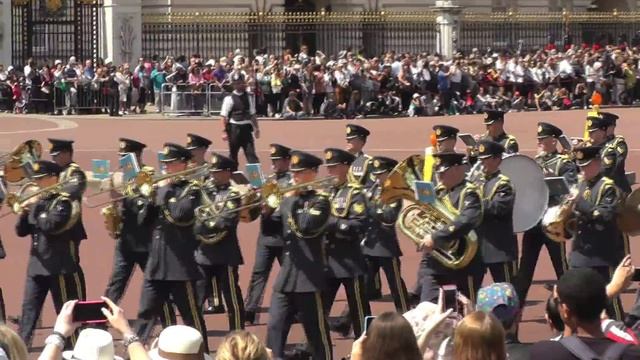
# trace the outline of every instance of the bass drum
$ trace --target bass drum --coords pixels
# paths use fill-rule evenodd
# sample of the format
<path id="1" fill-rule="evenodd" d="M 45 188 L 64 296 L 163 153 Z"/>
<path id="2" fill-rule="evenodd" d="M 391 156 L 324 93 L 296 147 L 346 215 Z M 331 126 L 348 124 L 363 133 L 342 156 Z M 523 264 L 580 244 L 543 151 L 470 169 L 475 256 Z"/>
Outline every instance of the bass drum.
<path id="1" fill-rule="evenodd" d="M 524 155 L 519 154 L 515 154 L 505 157 L 502 161 L 500 168 L 501 172 L 510 178 L 515 191 L 515 201 L 513 213 L 513 219 L 514 233 L 523 232 L 535 226 L 542 218 L 547 207 L 549 191 L 544 178 L 544 174 L 537 162 L 533 159 Z"/>

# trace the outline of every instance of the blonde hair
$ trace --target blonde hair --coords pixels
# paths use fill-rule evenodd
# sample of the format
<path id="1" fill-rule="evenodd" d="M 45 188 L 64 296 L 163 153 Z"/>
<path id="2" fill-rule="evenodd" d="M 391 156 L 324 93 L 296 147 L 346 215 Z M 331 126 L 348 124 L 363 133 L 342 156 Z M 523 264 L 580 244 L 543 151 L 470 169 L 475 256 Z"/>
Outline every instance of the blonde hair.
<path id="1" fill-rule="evenodd" d="M 245 331 L 236 331 L 227 335 L 217 349 L 216 360 L 268 360 L 268 355 L 265 345 L 252 333 Z"/>
<path id="2" fill-rule="evenodd" d="M 0 343 L 10 359 L 13 360 L 28 360 L 28 352 L 27 348 L 25 344 L 19 336 L 10 328 L 4 325 L 0 325 Z"/>
<path id="3" fill-rule="evenodd" d="M 453 358 L 457 360 L 506 360 L 505 333 L 501 323 L 492 315 L 479 311 L 477 311 L 466 316 L 458 325 L 455 331 L 454 338 Z"/>

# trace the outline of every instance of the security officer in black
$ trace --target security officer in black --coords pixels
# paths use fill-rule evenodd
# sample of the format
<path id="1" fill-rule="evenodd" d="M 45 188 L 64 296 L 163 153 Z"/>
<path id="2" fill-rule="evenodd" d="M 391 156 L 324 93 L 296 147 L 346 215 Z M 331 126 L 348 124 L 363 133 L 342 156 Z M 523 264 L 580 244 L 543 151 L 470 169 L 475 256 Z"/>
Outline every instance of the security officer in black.
<path id="1" fill-rule="evenodd" d="M 206 328 L 197 298 L 195 283 L 201 276 L 195 260 L 194 254 L 198 245 L 193 229 L 193 225 L 195 221 L 194 210 L 200 203 L 200 189 L 198 184 L 183 177 L 176 176 L 158 188 L 152 195 L 154 216 L 152 237 L 148 262 L 145 271 L 136 329 L 138 336 L 146 340 L 149 336 L 153 327 L 155 318 L 161 314 L 163 305 L 170 297 L 180 312 L 184 324 L 195 328 L 202 333 L 205 348 L 208 352 Z M 191 157 L 190 151 L 178 144 L 165 143 L 162 154 L 167 173 L 172 174 L 185 170 Z"/>
<path id="2" fill-rule="evenodd" d="M 485 266 L 491 274 L 494 282 L 504 282 L 513 283 L 517 270 L 517 261 L 518 251 L 517 238 L 513 228 L 513 209 L 516 194 L 510 179 L 498 169 L 502 160 L 502 155 L 505 150 L 501 144 L 488 140 L 481 140 L 478 145 L 478 158 L 483 167 L 484 177 L 482 181 L 483 220 L 476 231 L 481 247 L 481 253 Z"/>
<path id="3" fill-rule="evenodd" d="M 457 286 L 458 291 L 474 302 L 476 293 L 480 286 L 485 272 L 482 261 L 480 248 L 466 267 L 456 270 L 447 267 L 434 258 L 431 254 L 434 248 L 447 249 L 451 247 L 453 241 L 460 239 L 460 241 L 479 225 L 482 220 L 482 203 L 480 189 L 475 185 L 464 180 L 467 167 L 464 154 L 452 152 L 435 154 L 436 171 L 440 185 L 436 188 L 438 201 L 453 212 L 457 212 L 452 225 L 446 228 L 439 229 L 423 239 L 422 246 L 424 254 L 420 264 L 421 277 L 423 281 L 422 286 L 421 301 L 437 302 L 441 285 L 453 284 Z"/>
<path id="4" fill-rule="evenodd" d="M 277 259 L 279 264 L 282 265 L 282 250 L 284 245 L 284 241 L 281 234 L 265 234 L 264 221 L 261 221 L 261 225 L 257 243 L 256 254 L 252 275 L 246 299 L 245 308 L 245 318 L 248 323 L 252 324 L 256 322 L 256 314 L 263 299 L 264 291 L 273 263 Z M 281 189 L 291 185 L 291 174 L 289 170 L 291 154 L 290 156 L 291 149 L 283 145 L 275 144 L 270 144 L 270 158 L 272 162 L 272 169 L 274 172 L 269 180 L 276 182 Z"/>
<path id="5" fill-rule="evenodd" d="M 144 272 L 147 264 L 152 234 L 152 226 L 155 219 L 152 200 L 141 194 L 134 188 L 132 193 L 122 199 L 117 206 L 117 211 L 121 219 L 121 228 L 117 235 L 114 257 L 114 264 L 111 276 L 104 295 L 116 303 L 118 303 L 122 297 L 136 265 Z M 143 168 L 142 155 L 145 144 L 135 140 L 126 138 L 119 138 L 118 156 L 124 156 L 130 153 L 134 153 L 138 162 Z M 164 303 L 160 318 L 163 326 L 169 326 L 177 323 L 172 305 Z"/>
<path id="6" fill-rule="evenodd" d="M 380 200 L 382 185 L 390 172 L 397 164 L 397 160 L 381 156 L 375 156 L 372 163 L 372 174 L 376 177 L 376 181 L 372 188 L 367 192 L 367 208 L 368 224 L 362 250 L 368 267 L 367 276 L 370 278 L 377 274 L 380 268 L 384 270 L 396 309 L 400 313 L 404 313 L 409 310 L 409 302 L 406 287 L 401 275 L 401 267 L 400 258 L 402 254 L 395 228 L 395 224 L 402 206 L 402 199 L 390 204 L 383 204 Z"/>
<path id="7" fill-rule="evenodd" d="M 614 181 L 601 173 L 601 154 L 602 148 L 598 146 L 584 146 L 574 150 L 575 159 L 582 172 L 583 177 L 578 184 L 578 194 L 569 198 L 575 201 L 574 211 L 577 225 L 572 251 L 569 260 L 570 268 L 579 268 L 586 267 L 594 269 L 608 282 L 614 270 L 623 257 L 620 246 L 613 246 L 611 238 L 621 242 L 620 231 L 616 222 L 616 209 L 621 200 L 621 194 Z M 619 298 L 615 298 L 607 309 L 608 314 L 612 318 L 619 320 L 623 317 L 622 305 Z"/>
<path id="8" fill-rule="evenodd" d="M 524 233 L 522 243 L 522 250 L 517 278 L 518 284 L 517 288 L 520 299 L 526 299 L 531 284 L 541 248 L 545 246 L 549 254 L 557 279 L 561 277 L 568 268 L 565 243 L 558 242 L 550 239 L 546 236 L 539 221 L 538 224 Z M 542 169 L 545 177 L 564 177 L 570 186 L 577 184 L 577 167 L 568 155 L 559 153 L 557 148 L 558 138 L 564 133 L 561 129 L 549 123 L 539 121 L 537 131 L 538 147 L 539 151 L 535 159 Z M 548 207 L 558 206 L 562 200 L 562 196 L 549 194 Z"/>
<path id="9" fill-rule="evenodd" d="M 347 151 L 356 157 L 349 170 L 348 179 L 350 183 L 359 184 L 367 189 L 371 187 L 375 181 L 375 179 L 371 174 L 371 161 L 372 157 L 364 153 L 363 149 L 370 134 L 370 131 L 360 125 L 352 124 L 346 124 L 346 131 Z"/>
<path id="10" fill-rule="evenodd" d="M 77 163 L 73 161 L 73 140 L 55 139 L 49 138 L 50 145 L 49 152 L 52 160 L 62 168 L 59 178 L 60 183 L 65 182 L 61 189 L 61 191 L 69 195 L 73 200 L 77 200 L 81 204 L 83 195 L 87 187 L 87 179 L 85 174 Z M 82 213 L 80 208 L 79 229 L 79 235 L 75 241 L 75 257 L 80 264 L 80 247 L 81 241 L 86 240 L 87 236 L 82 219 Z M 86 297 L 85 277 L 81 267 L 78 274 L 82 289 L 82 298 Z"/>
<path id="11" fill-rule="evenodd" d="M 361 185 L 347 182 L 347 177 L 350 166 L 355 159 L 353 155 L 341 149 L 329 148 L 324 151 L 326 164 L 329 175 L 336 177 L 336 183 L 331 189 L 331 216 L 327 228 L 326 238 L 327 276 L 327 287 L 323 295 L 323 300 L 325 307 L 325 312 L 329 313 L 338 290 L 341 285 L 345 288 L 351 321 L 356 336 L 363 333 L 364 325 L 364 318 L 370 315 L 371 311 L 368 303 L 367 290 L 364 281 L 367 270 L 361 248 L 361 243 L 365 236 L 367 218 L 366 199 Z"/>
<path id="12" fill-rule="evenodd" d="M 228 311 L 230 331 L 244 329 L 244 304 L 241 291 L 238 282 L 238 267 L 243 264 L 243 259 L 237 236 L 237 228 L 239 221 L 239 213 L 237 209 L 241 203 L 240 193 L 232 187 L 230 181 L 232 172 L 238 167 L 234 161 L 220 154 L 214 153 L 211 159 L 211 179 L 204 184 L 201 205 L 210 208 L 205 217 L 198 216 L 194 229 L 199 245 L 195 254 L 195 259 L 203 276 L 197 283 L 199 298 L 199 304 L 204 304 L 206 297 L 210 292 L 211 279 L 215 278 L 221 289 Z"/>
<path id="13" fill-rule="evenodd" d="M 197 134 L 189 133 L 187 135 L 187 142 L 185 148 L 191 152 L 192 157 L 190 163 L 190 167 L 199 167 L 208 163 L 205 158 L 207 150 L 211 145 L 212 141 Z M 204 310 L 205 314 L 218 313 L 224 313 L 226 312 L 219 289 L 218 279 L 214 277 L 210 288 L 211 292 L 208 296 L 208 307 Z M 202 183 L 205 183 L 209 177 L 209 168 L 203 168 L 191 177 L 196 179 Z"/>
<path id="14" fill-rule="evenodd" d="M 332 345 L 321 294 L 326 285 L 324 266 L 325 265 L 323 244 L 325 231 L 331 214 L 331 204 L 327 195 L 312 189 L 303 189 L 285 195 L 276 210 L 265 207 L 262 213 L 264 234 L 280 234 L 284 240 L 282 267 L 275 282 L 270 306 L 266 345 L 273 351 L 273 358 L 277 360 L 284 358 L 284 349 L 289 331 L 295 315 L 299 316 L 310 346 L 313 360 L 332 360 Z M 300 151 L 291 151 L 291 168 L 293 184 L 301 184 L 315 180 L 322 160 L 311 154 Z"/>
<path id="15" fill-rule="evenodd" d="M 224 98 L 220 113 L 222 118 L 223 132 L 222 139 L 229 142 L 230 157 L 234 162 L 238 163 L 238 153 L 241 147 L 245 154 L 248 163 L 260 163 L 255 151 L 254 136 L 257 140 L 260 136 L 260 132 L 255 110 L 255 102 L 254 97 L 246 92 L 246 84 L 244 76 L 241 72 L 235 72 L 231 77 L 234 90 L 231 94 Z"/>
<path id="16" fill-rule="evenodd" d="M 44 193 L 25 203 L 16 225 L 16 232 L 19 237 L 31 236 L 31 245 L 19 332 L 22 339 L 29 344 L 47 294 L 50 291 L 57 314 L 65 302 L 76 299 L 84 300 L 84 288 L 79 275 L 80 269 L 75 244 L 85 234 L 80 221 L 79 201 L 62 191 L 53 190 Z M 42 189 L 54 185 L 58 182 L 62 168 L 54 162 L 40 160 L 32 164 L 32 180 Z M 74 334 L 71 338 L 71 345 L 76 341 Z"/>

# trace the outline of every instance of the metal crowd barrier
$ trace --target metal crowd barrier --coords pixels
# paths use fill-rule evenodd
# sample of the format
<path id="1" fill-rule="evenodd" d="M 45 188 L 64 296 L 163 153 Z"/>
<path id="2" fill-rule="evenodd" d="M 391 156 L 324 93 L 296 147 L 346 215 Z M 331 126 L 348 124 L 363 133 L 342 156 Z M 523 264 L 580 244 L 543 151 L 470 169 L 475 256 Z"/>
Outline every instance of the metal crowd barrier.
<path id="1" fill-rule="evenodd" d="M 53 107 L 54 113 L 76 111 L 95 113 L 101 113 L 107 110 L 108 104 L 108 90 L 106 82 L 94 83 L 96 82 L 86 82 L 75 81 L 66 83 L 69 85 L 62 88 L 60 82 L 56 82 L 53 91 Z"/>
<path id="2" fill-rule="evenodd" d="M 208 100 L 209 89 L 205 86 L 199 90 L 193 89 L 190 84 L 176 84 L 166 83 L 162 85 L 160 94 L 161 98 L 160 103 L 160 110 L 162 114 L 175 116 L 186 115 L 201 115 L 208 116 L 209 112 Z"/>
<path id="3" fill-rule="evenodd" d="M 229 94 L 229 92 L 220 87 L 215 84 L 209 84 L 207 88 L 207 112 L 209 116 L 214 115 L 219 115 L 222 105 L 225 96 Z"/>

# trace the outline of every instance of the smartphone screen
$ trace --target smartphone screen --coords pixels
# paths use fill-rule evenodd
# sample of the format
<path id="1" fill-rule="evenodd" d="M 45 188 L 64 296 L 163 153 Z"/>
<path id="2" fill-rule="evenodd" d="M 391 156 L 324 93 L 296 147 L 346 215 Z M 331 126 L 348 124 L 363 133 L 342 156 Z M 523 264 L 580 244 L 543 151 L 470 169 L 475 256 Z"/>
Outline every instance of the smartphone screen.
<path id="1" fill-rule="evenodd" d="M 369 328 L 371 324 L 375 318 L 375 316 L 366 316 L 364 320 L 364 330 L 365 334 L 367 333 Z"/>
<path id="2" fill-rule="evenodd" d="M 443 288 L 444 297 L 443 304 L 443 312 L 449 309 L 453 309 L 454 312 L 458 312 L 458 308 L 457 293 L 458 293 L 456 285 L 445 285 L 441 288 Z"/>
<path id="3" fill-rule="evenodd" d="M 73 322 L 90 323 L 103 323 L 107 321 L 105 316 L 100 309 L 104 308 L 108 308 L 107 304 L 103 301 L 80 301 L 74 306 L 73 315 Z"/>

